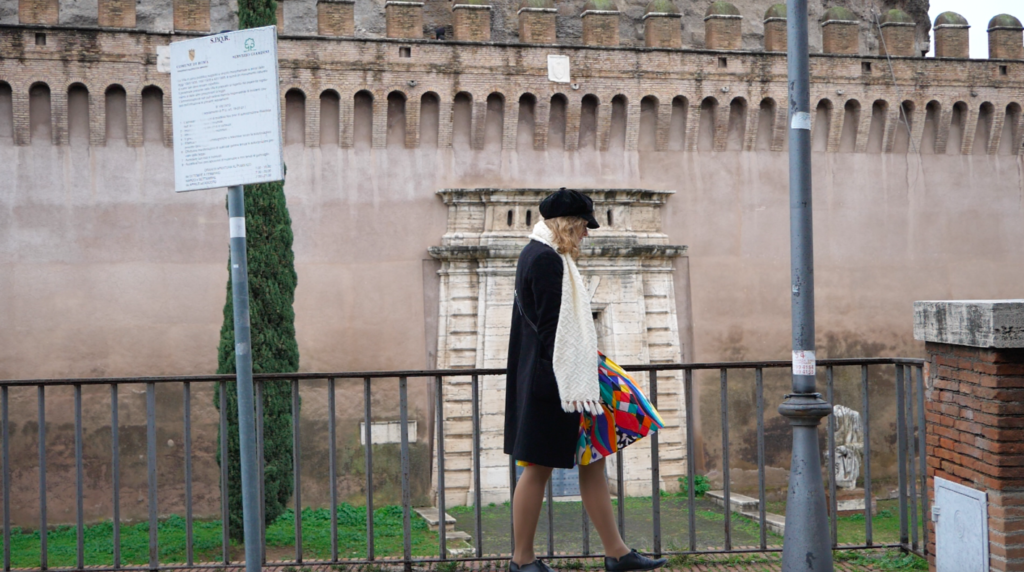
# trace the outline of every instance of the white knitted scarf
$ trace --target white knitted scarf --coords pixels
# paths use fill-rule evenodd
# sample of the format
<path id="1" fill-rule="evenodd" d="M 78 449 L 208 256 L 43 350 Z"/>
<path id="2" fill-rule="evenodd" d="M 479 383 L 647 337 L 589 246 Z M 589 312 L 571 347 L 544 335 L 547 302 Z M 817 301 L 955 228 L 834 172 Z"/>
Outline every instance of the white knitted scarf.
<path id="1" fill-rule="evenodd" d="M 595 414 L 601 410 L 597 350 L 597 336 L 590 305 L 590 294 L 584 283 L 574 260 L 569 256 L 559 253 L 563 263 L 563 272 L 559 318 L 556 331 L 553 360 L 553 367 L 563 409 L 567 412 L 580 412 L 585 411 Z M 542 219 L 534 228 L 530 238 L 548 246 L 558 252 L 554 244 L 554 234 Z"/>

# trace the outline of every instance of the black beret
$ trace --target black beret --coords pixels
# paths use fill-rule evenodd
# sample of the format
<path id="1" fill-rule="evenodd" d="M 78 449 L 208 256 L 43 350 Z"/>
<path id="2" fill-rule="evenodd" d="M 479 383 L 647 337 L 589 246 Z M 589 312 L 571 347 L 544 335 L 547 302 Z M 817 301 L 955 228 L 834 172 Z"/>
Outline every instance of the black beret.
<path id="1" fill-rule="evenodd" d="M 596 229 L 600 226 L 593 215 L 594 209 L 592 199 L 577 190 L 569 190 L 564 187 L 541 200 L 539 209 L 542 216 L 546 219 L 556 218 L 566 216 L 575 216 L 586 219 L 588 229 Z"/>

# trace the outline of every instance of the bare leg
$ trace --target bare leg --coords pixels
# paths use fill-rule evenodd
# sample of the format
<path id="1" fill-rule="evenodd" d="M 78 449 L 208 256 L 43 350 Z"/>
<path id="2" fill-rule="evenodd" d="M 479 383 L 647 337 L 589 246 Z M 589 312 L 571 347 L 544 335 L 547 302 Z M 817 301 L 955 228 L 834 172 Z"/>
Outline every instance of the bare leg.
<path id="1" fill-rule="evenodd" d="M 620 535 L 614 518 L 607 480 L 604 472 L 605 460 L 601 460 L 579 468 L 579 481 L 582 500 L 585 508 L 600 536 L 605 551 L 605 555 L 614 558 L 620 558 L 630 552 Z"/>
<path id="2" fill-rule="evenodd" d="M 552 468 L 535 465 L 526 466 L 516 486 L 512 504 L 515 545 L 512 561 L 519 566 L 530 564 L 536 559 L 534 548 L 534 540 L 544 497 L 546 485 L 551 475 Z"/>

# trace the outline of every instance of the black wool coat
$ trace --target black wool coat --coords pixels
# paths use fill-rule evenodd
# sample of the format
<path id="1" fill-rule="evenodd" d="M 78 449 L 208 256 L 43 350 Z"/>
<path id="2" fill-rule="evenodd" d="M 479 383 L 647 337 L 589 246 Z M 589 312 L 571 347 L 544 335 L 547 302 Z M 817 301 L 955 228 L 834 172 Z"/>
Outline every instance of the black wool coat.
<path id="1" fill-rule="evenodd" d="M 581 419 L 578 412 L 571 413 L 563 411 L 553 370 L 552 359 L 560 310 L 563 272 L 563 261 L 554 249 L 532 239 L 521 253 L 518 261 L 515 281 L 518 304 L 514 301 L 508 354 L 504 444 L 504 452 L 518 461 L 524 461 L 543 466 L 568 469 L 574 466 Z"/>

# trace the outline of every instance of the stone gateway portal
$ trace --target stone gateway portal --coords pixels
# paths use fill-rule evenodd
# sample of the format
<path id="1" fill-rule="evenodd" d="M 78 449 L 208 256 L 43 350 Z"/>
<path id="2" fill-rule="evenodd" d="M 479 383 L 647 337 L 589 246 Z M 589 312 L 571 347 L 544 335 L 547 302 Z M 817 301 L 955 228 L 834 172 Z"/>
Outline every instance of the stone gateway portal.
<path id="1" fill-rule="evenodd" d="M 505 368 L 517 258 L 534 224 L 541 220 L 537 204 L 554 189 L 476 189 L 447 189 L 437 192 L 448 206 L 447 230 L 439 247 L 429 248 L 430 255 L 441 262 L 440 277 L 437 368 Z M 595 216 L 602 226 L 585 239 L 579 267 L 590 292 L 592 309 L 598 332 L 599 349 L 620 363 L 678 363 L 682 359 L 673 275 L 675 259 L 685 254 L 687 247 L 668 244 L 668 236 L 661 232 L 661 209 L 674 192 L 636 189 L 580 189 L 595 201 Z M 447 506 L 473 503 L 471 380 L 447 377 L 444 391 L 446 406 L 445 493 Z M 509 481 L 508 458 L 501 449 L 505 394 L 505 376 L 488 376 L 482 379 L 481 432 L 481 498 L 483 504 L 508 501 Z M 685 425 L 682 380 L 678 372 L 659 376 L 657 407 L 665 420 L 660 449 L 662 488 L 671 488 L 685 472 Z M 649 440 L 624 450 L 623 483 L 627 495 L 651 495 Z M 635 378 L 644 392 L 650 391 L 645 374 Z M 614 457 L 609 459 L 609 473 L 614 474 Z"/>

